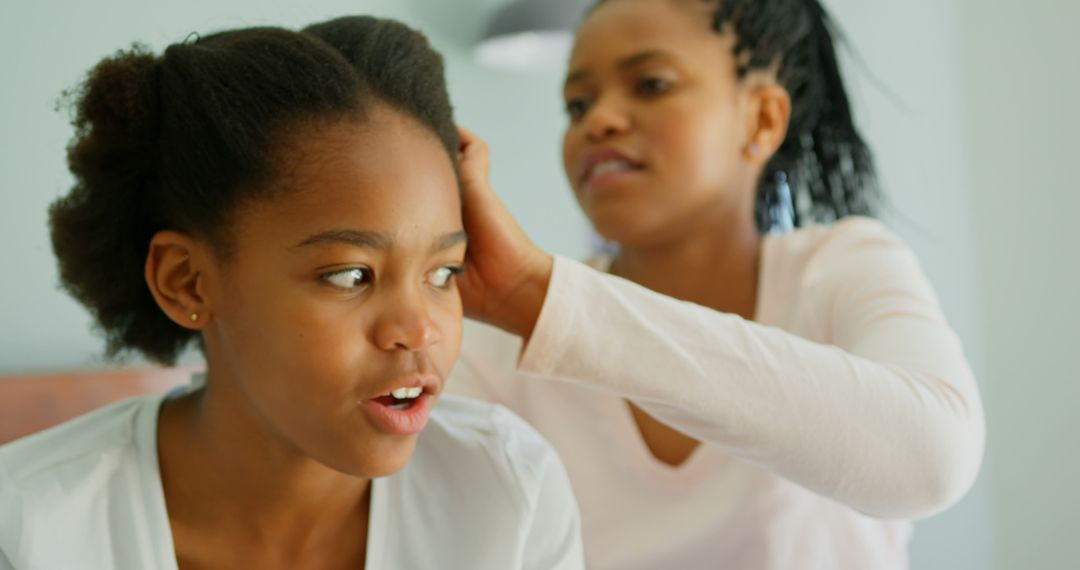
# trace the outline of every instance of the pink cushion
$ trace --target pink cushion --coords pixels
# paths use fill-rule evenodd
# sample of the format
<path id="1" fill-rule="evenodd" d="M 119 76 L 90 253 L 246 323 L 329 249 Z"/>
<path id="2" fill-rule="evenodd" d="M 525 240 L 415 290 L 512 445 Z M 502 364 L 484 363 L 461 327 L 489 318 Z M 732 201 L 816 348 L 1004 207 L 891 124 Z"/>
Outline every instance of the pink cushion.
<path id="1" fill-rule="evenodd" d="M 0 376 L 0 444 L 53 426 L 107 404 L 134 396 L 165 392 L 173 388 L 187 383 L 192 373 L 199 369 L 189 367 L 168 369 L 140 368 L 82 371 L 11 376 Z"/>

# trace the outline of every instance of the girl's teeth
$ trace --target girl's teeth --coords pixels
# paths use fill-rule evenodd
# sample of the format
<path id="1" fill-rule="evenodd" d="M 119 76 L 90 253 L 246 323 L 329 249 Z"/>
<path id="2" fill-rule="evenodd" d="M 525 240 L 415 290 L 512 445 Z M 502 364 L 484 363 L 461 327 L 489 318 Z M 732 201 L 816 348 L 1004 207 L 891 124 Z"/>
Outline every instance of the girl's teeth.
<path id="1" fill-rule="evenodd" d="M 413 399 L 419 397 L 423 391 L 423 387 L 404 387 L 393 390 L 390 395 L 397 399 Z"/>

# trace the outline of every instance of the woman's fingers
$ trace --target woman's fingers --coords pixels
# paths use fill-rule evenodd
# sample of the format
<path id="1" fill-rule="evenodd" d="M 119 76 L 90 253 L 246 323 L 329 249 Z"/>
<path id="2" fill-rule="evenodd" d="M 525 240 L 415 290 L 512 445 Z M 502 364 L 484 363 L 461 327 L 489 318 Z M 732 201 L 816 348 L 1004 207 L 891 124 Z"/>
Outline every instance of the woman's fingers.
<path id="1" fill-rule="evenodd" d="M 550 279 L 551 257 L 532 243 L 488 182 L 489 151 L 485 142 L 469 130 L 459 127 L 460 147 L 460 169 L 462 181 L 463 219 L 469 242 L 465 272 L 459 281 L 463 302 L 468 315 L 524 336 L 531 332 Z"/>
<path id="2" fill-rule="evenodd" d="M 459 142 L 459 153 L 463 159 L 480 162 L 479 167 L 486 174 L 488 165 L 489 155 L 489 151 L 486 142 L 471 131 L 458 125 Z"/>
<path id="3" fill-rule="evenodd" d="M 489 220 L 493 223 L 498 223 L 501 218 L 504 224 L 511 224 L 516 228 L 517 224 L 503 203 L 495 193 L 490 184 L 489 178 L 490 156 L 487 144 L 471 131 L 459 126 L 459 136 L 461 141 L 460 160 L 460 171 L 465 212 L 467 218 L 475 215 L 483 220 Z M 472 220 L 467 219 L 466 223 L 476 223 L 481 220 Z"/>

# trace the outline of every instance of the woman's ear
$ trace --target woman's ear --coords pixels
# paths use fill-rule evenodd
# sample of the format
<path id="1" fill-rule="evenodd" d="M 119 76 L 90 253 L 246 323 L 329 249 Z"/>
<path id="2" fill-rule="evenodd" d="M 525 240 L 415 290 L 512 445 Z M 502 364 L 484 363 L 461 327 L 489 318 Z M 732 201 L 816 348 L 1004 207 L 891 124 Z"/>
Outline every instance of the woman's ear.
<path id="1" fill-rule="evenodd" d="M 788 91 L 773 81 L 753 87 L 749 94 L 749 112 L 747 118 L 747 142 L 743 152 L 748 161 L 756 165 L 763 165 L 768 162 L 781 146 L 786 138 L 791 112 L 791 100 Z"/>
<path id="2" fill-rule="evenodd" d="M 212 317 L 210 304 L 206 294 L 206 271 L 210 269 L 204 245 L 188 235 L 174 231 L 167 230 L 159 232 L 152 237 L 145 265 L 145 279 L 158 305 L 169 318 L 182 327 L 194 330 L 202 330 Z"/>

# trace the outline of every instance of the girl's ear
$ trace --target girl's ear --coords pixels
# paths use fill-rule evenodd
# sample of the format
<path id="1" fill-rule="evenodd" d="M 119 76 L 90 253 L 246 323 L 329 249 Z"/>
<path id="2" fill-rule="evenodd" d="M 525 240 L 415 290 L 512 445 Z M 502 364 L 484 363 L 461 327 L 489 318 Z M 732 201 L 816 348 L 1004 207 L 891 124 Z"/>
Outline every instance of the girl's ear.
<path id="1" fill-rule="evenodd" d="M 202 243 L 183 233 L 169 230 L 156 233 L 151 240 L 145 266 L 145 279 L 158 305 L 169 318 L 182 327 L 194 330 L 201 330 L 206 326 L 212 316 L 211 306 L 206 294 L 207 271 L 211 270 L 210 260 Z"/>
<path id="2" fill-rule="evenodd" d="M 747 118 L 747 142 L 743 151 L 747 160 L 756 165 L 763 165 L 768 162 L 780 147 L 786 138 L 791 112 L 791 99 L 787 90 L 773 82 L 753 87 L 750 93 Z"/>

